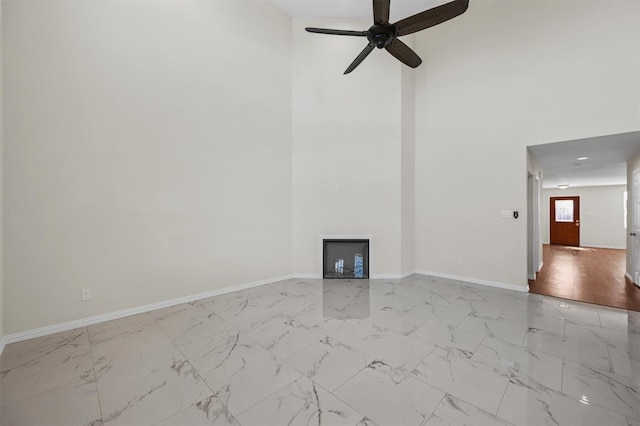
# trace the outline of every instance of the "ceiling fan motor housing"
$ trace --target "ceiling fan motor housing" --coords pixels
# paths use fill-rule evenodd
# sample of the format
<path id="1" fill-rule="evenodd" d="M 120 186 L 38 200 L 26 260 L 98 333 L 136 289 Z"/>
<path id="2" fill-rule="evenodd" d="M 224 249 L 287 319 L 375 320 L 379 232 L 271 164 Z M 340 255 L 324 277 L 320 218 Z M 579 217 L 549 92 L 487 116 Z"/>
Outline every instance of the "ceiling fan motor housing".
<path id="1" fill-rule="evenodd" d="M 367 32 L 367 37 L 370 43 L 373 43 L 377 48 L 381 49 L 385 47 L 392 41 L 395 36 L 395 27 L 392 25 L 382 25 L 376 24 L 371 27 Z"/>

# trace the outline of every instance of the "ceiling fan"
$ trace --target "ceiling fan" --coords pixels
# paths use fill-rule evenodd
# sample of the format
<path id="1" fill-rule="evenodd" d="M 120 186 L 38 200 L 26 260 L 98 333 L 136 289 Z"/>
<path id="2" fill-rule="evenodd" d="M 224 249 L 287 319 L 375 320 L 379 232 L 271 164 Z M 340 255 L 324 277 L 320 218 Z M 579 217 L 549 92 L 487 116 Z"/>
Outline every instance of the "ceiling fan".
<path id="1" fill-rule="evenodd" d="M 414 68 L 418 67 L 422 62 L 421 58 L 409 47 L 397 38 L 423 30 L 451 19 L 465 12 L 468 7 L 469 0 L 455 0 L 437 7 L 416 14 L 392 24 L 389 23 L 390 0 L 373 0 L 373 11 L 374 23 L 367 31 L 355 31 L 307 27 L 306 31 L 313 33 L 367 37 L 369 42 L 362 52 L 358 55 L 345 71 L 344 75 L 352 72 L 371 52 L 376 47 L 380 49 L 385 48 L 389 53 L 408 66 Z"/>

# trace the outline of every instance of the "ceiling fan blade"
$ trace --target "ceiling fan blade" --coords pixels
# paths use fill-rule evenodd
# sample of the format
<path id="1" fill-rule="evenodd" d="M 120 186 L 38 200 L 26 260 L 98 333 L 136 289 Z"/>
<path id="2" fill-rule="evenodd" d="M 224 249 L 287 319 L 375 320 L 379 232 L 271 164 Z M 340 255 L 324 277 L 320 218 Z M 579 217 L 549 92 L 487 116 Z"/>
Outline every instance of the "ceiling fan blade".
<path id="1" fill-rule="evenodd" d="M 308 32 L 324 34 L 336 35 L 359 36 L 366 36 L 368 31 L 358 31 L 344 30 L 330 29 L 320 28 L 308 27 L 304 29 Z"/>
<path id="2" fill-rule="evenodd" d="M 412 68 L 418 67 L 422 62 L 421 58 L 408 46 L 404 43 L 398 39 L 394 39 L 384 48 L 396 58 L 406 65 Z"/>
<path id="3" fill-rule="evenodd" d="M 378 25 L 385 25 L 389 23 L 390 4 L 390 0 L 373 0 L 373 7 L 374 23 Z"/>
<path id="4" fill-rule="evenodd" d="M 468 9 L 469 0 L 455 0 L 450 2 L 417 14 L 401 20 L 394 24 L 396 31 L 396 36 L 402 36 L 417 32 L 436 25 L 446 21 L 464 13 Z"/>
<path id="5" fill-rule="evenodd" d="M 345 71 L 344 74 L 347 74 L 353 71 L 371 52 L 375 47 L 376 46 L 370 43 L 363 50 L 355 59 L 349 66 Z"/>

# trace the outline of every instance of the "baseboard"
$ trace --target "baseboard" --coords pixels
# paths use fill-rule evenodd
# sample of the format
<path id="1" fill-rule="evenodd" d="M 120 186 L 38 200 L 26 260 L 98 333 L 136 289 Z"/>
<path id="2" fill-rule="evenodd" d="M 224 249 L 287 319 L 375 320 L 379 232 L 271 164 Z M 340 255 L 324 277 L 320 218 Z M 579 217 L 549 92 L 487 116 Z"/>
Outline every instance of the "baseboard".
<path id="1" fill-rule="evenodd" d="M 628 272 L 625 272 L 625 276 L 628 281 L 634 285 L 638 287 L 640 287 L 640 282 L 636 282 Z"/>
<path id="2" fill-rule="evenodd" d="M 493 281 L 474 278 L 441 273 L 429 271 L 421 270 L 416 270 L 415 273 L 421 275 L 425 275 L 448 279 L 493 287 L 504 289 L 517 291 L 522 292 L 528 292 L 529 288 L 528 284 L 525 286 L 520 286 L 512 284 L 504 283 Z"/>
<path id="3" fill-rule="evenodd" d="M 232 292 L 256 287 L 298 277 L 291 275 L 286 275 L 242 284 L 187 296 L 118 311 L 62 323 L 40 328 L 7 335 L 2 340 L 2 346 L 13 343 L 75 329 L 143 313 L 176 305 L 196 301 L 202 299 L 221 295 Z"/>
<path id="4" fill-rule="evenodd" d="M 617 246 L 597 245 L 582 245 L 579 247 L 584 248 L 592 248 L 611 249 L 622 250 L 626 250 L 626 246 Z"/>
<path id="5" fill-rule="evenodd" d="M 369 278 L 372 279 L 383 279 L 388 280 L 399 279 L 403 278 L 403 276 L 399 274 L 374 274 Z"/>
<path id="6" fill-rule="evenodd" d="M 0 355 L 5 345 L 9 344 L 79 328 L 143 313 L 176 305 L 195 301 L 206 298 L 260 286 L 290 279 L 322 279 L 320 274 L 291 274 L 242 284 L 164 301 L 95 316 L 89 317 L 44 327 L 6 335 L 0 341 Z M 516 291 L 527 292 L 530 288 L 497 282 L 420 270 L 416 270 L 399 274 L 379 274 L 372 276 L 372 279 L 402 279 L 414 274 L 426 275 L 450 279 Z"/>
<path id="7" fill-rule="evenodd" d="M 535 280 L 536 278 L 535 274 L 528 274 L 528 279 L 531 280 Z"/>

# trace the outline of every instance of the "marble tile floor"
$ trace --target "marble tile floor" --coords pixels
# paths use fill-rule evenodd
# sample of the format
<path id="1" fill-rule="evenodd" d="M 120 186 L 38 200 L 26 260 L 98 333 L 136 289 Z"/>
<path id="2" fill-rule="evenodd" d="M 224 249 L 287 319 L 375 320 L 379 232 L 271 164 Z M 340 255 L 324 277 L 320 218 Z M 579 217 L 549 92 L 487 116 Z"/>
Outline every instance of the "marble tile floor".
<path id="1" fill-rule="evenodd" d="M 0 358 L 0 425 L 176 425 L 391 425 L 640 425 L 640 313 L 415 274 L 403 280 L 288 280 L 9 345 Z"/>

